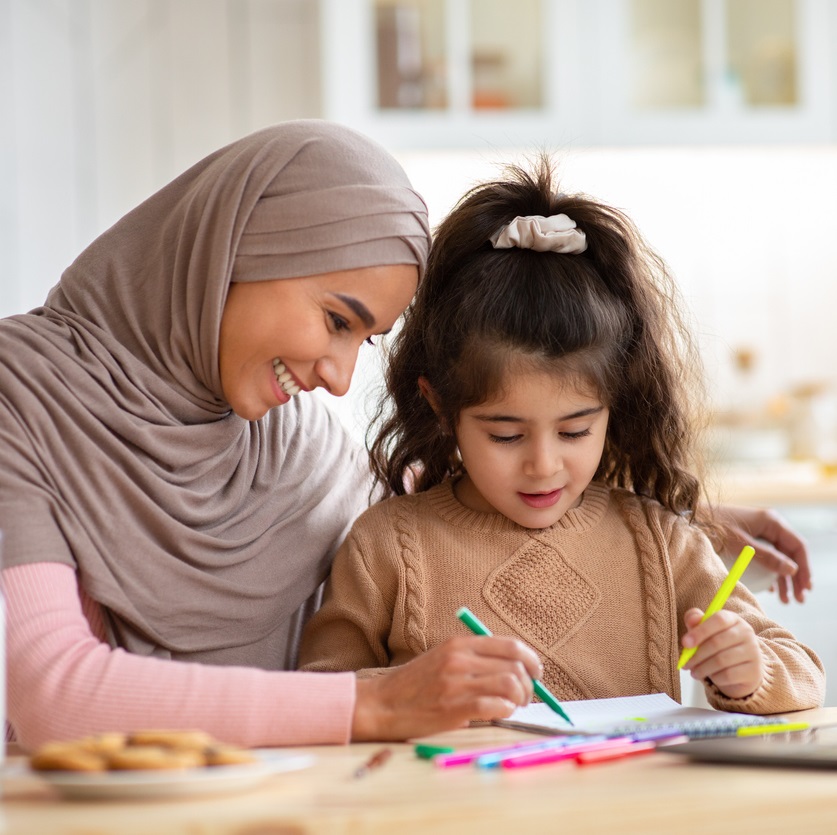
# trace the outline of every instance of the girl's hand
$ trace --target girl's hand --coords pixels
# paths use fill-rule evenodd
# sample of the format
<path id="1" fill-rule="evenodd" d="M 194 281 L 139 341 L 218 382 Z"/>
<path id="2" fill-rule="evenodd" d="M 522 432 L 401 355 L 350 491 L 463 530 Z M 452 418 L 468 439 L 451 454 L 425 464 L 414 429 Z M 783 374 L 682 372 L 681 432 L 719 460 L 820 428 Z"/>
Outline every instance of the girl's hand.
<path id="1" fill-rule="evenodd" d="M 697 652 L 685 666 L 694 678 L 701 681 L 708 678 L 730 699 L 740 699 L 751 695 L 761 685 L 764 674 L 763 661 L 754 629 L 741 616 L 726 610 L 717 611 L 702 624 L 703 611 L 695 608 L 687 611 L 684 618 L 687 631 L 682 640 L 683 648 L 698 647 Z"/>
<path id="2" fill-rule="evenodd" d="M 514 638 L 468 636 L 454 638 L 401 666 L 392 668 L 383 675 L 357 681 L 356 703 L 352 728 L 352 740 L 401 740 L 466 726 L 472 720 L 491 720 L 508 716 L 515 708 L 529 703 L 533 696 L 532 679 L 542 676 L 542 667 L 535 652 Z"/>
<path id="3" fill-rule="evenodd" d="M 789 603 L 791 587 L 795 599 L 801 603 L 805 601 L 805 592 L 812 589 L 811 576 L 807 547 L 803 539 L 795 533 L 775 511 L 769 509 L 731 506 L 725 506 L 715 508 L 715 516 L 718 522 L 726 528 L 726 536 L 719 546 L 720 553 L 731 558 L 736 557 L 744 545 L 751 545 L 755 550 L 754 559 L 778 575 L 770 590 L 777 590 L 782 603 Z"/>

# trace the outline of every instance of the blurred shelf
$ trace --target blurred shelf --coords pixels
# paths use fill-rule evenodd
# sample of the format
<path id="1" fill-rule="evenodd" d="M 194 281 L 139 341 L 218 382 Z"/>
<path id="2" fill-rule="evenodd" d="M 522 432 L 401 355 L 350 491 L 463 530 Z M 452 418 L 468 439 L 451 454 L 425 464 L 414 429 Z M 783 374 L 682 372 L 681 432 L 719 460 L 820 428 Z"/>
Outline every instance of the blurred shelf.
<path id="1" fill-rule="evenodd" d="M 707 479 L 708 493 L 711 499 L 726 503 L 765 506 L 784 505 L 837 504 L 837 468 L 831 467 L 827 468 L 815 461 L 790 462 L 732 463 L 717 465 L 710 471 Z"/>

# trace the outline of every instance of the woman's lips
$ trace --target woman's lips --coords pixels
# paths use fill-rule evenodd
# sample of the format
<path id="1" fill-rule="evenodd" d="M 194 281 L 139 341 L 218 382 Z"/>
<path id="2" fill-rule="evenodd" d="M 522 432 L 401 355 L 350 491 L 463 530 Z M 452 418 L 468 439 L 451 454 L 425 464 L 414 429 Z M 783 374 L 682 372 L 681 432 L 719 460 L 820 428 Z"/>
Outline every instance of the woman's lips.
<path id="1" fill-rule="evenodd" d="M 526 493 L 520 492 L 517 494 L 521 497 L 522 501 L 531 507 L 540 509 L 550 507 L 557 503 L 561 496 L 563 488 L 560 488 L 547 493 Z"/>

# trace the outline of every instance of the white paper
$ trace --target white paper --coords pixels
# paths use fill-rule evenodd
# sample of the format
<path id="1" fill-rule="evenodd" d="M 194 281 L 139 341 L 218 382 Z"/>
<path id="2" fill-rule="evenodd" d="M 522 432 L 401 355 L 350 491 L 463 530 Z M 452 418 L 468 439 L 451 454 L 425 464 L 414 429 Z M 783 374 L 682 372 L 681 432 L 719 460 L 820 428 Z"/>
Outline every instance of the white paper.
<path id="1" fill-rule="evenodd" d="M 561 702 L 562 706 L 572 721 L 572 726 L 550 709 L 546 704 L 538 702 L 515 710 L 506 720 L 498 720 L 496 724 L 544 733 L 596 733 L 617 734 L 648 730 L 671 729 L 693 736 L 714 736 L 733 733 L 740 727 L 784 721 L 782 717 L 732 713 L 703 708 L 683 707 L 666 694 L 658 693 L 638 696 Z"/>

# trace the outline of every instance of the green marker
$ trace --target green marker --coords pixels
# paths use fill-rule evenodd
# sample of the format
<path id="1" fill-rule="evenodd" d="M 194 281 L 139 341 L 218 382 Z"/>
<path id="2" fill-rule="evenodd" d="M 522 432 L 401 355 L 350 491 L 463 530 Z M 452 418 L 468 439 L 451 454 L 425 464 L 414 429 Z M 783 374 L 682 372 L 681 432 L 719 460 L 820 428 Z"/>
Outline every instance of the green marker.
<path id="1" fill-rule="evenodd" d="M 539 680 L 533 679 L 534 693 L 549 707 L 571 725 L 573 725 L 572 721 L 563 709 L 560 703 L 554 696 Z M 466 607 L 462 607 L 456 613 L 459 620 L 474 634 L 482 636 L 491 636 L 492 634 L 488 628 Z"/>
<path id="2" fill-rule="evenodd" d="M 427 744 L 418 744 L 414 746 L 414 751 L 417 757 L 424 759 L 431 759 L 437 755 L 454 753 L 455 749 L 453 747 Z"/>

